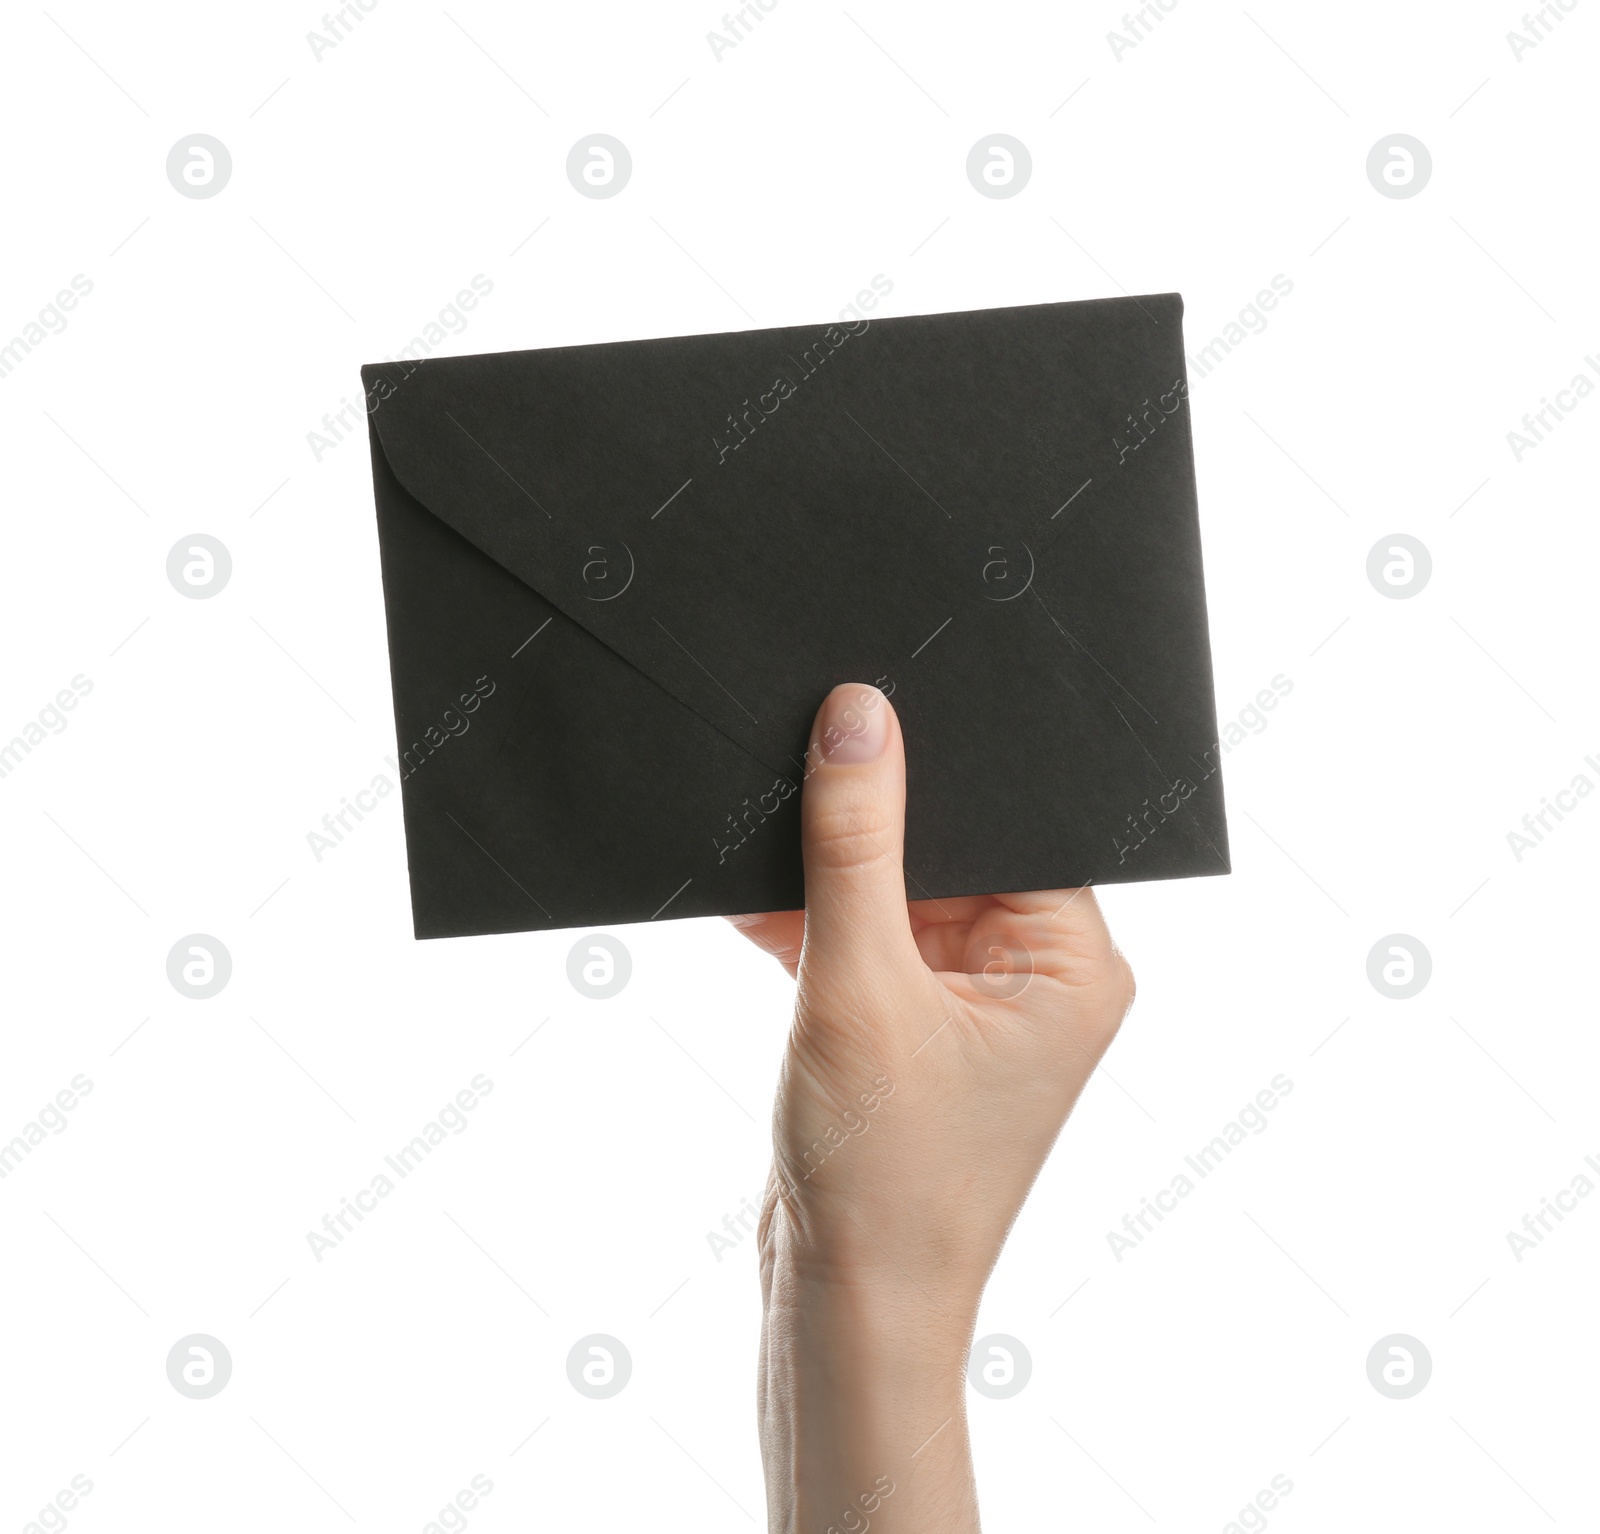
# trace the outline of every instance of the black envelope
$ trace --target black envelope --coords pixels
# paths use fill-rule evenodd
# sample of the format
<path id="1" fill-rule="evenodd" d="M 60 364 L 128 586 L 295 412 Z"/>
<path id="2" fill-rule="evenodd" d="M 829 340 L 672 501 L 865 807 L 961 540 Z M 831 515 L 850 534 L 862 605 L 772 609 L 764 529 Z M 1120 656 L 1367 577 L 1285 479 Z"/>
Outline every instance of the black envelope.
<path id="1" fill-rule="evenodd" d="M 741 332 L 364 367 L 416 936 L 437 937 L 797 908 L 804 903 L 797 811 L 810 723 L 825 693 L 840 681 L 874 682 L 893 698 L 908 751 L 907 889 L 913 899 L 1220 873 L 1229 871 L 1197 519 L 1180 297 L 1174 294 Z"/>

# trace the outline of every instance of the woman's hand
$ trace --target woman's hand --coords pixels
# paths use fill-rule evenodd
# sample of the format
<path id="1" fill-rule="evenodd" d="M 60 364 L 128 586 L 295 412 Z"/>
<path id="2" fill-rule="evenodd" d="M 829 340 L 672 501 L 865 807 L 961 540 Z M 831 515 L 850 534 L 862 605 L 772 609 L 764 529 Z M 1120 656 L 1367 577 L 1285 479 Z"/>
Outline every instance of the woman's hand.
<path id="1" fill-rule="evenodd" d="M 1069 1111 L 1133 1001 L 1133 979 L 1088 889 L 907 902 L 902 869 L 905 779 L 902 735 L 889 701 L 872 687 L 845 684 L 828 695 L 814 728 L 801 804 L 807 911 L 735 918 L 735 924 L 798 978 L 797 1010 L 774 1109 L 774 1160 L 760 1230 L 765 1319 L 760 1404 L 771 1530 L 861 1534 L 866 1527 L 940 1534 L 978 1529 L 964 1418 L 964 1368 L 981 1292 L 1008 1232 Z"/>

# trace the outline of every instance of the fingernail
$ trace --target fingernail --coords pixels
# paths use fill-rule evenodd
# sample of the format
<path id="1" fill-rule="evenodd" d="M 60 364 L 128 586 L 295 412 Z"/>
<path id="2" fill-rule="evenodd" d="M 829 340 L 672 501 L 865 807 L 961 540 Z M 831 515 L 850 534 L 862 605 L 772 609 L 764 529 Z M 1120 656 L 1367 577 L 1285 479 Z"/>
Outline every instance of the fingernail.
<path id="1" fill-rule="evenodd" d="M 818 764 L 855 765 L 875 760 L 883 753 L 889 737 L 889 722 L 885 696 L 876 688 L 862 684 L 846 684 L 835 688 L 827 697 L 818 717 L 816 738 L 811 743 L 811 759 Z"/>

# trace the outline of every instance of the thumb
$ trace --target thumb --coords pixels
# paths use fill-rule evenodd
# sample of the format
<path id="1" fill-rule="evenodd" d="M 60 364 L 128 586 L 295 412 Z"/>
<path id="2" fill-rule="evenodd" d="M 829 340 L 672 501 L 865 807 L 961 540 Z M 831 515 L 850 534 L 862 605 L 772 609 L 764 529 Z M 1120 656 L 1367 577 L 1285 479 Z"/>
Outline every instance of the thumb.
<path id="1" fill-rule="evenodd" d="M 894 712 L 883 692 L 863 684 L 842 684 L 831 691 L 816 717 L 808 750 L 801 810 L 806 906 L 805 968 L 819 978 L 866 978 L 873 972 L 919 960 L 907 913 L 903 868 L 905 777 L 903 738 Z"/>

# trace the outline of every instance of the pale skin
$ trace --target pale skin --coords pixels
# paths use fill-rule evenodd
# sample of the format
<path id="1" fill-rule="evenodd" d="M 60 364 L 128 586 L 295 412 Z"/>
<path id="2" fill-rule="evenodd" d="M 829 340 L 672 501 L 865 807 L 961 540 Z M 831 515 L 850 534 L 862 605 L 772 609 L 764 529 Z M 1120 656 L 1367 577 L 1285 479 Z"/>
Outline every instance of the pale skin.
<path id="1" fill-rule="evenodd" d="M 1089 889 L 907 902 L 902 861 L 905 790 L 904 741 L 891 703 L 872 687 L 849 683 L 830 692 L 813 729 L 801 807 L 807 910 L 732 919 L 797 980 L 797 1006 L 774 1109 L 774 1160 L 759 1231 L 764 1317 L 757 1411 L 772 1534 L 975 1534 L 980 1525 L 965 1413 L 965 1370 L 980 1298 L 1008 1232 L 1082 1088 L 1132 1005 L 1134 981 Z"/>

